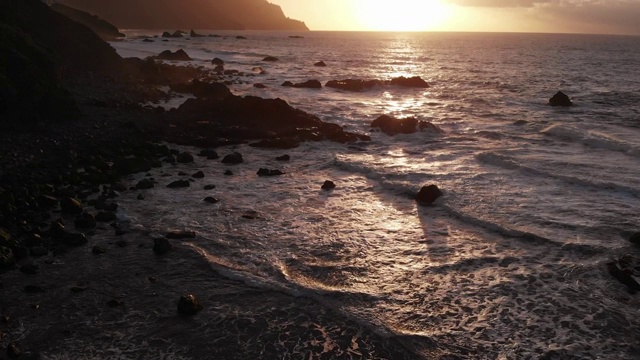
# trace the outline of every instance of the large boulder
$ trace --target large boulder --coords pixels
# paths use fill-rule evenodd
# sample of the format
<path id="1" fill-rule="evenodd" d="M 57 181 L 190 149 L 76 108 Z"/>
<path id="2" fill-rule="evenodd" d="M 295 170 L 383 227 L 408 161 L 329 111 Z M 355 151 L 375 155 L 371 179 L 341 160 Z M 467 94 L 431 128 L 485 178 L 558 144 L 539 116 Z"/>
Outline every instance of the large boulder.
<path id="1" fill-rule="evenodd" d="M 201 311 L 203 307 L 195 296 L 191 294 L 189 294 L 180 297 L 177 304 L 177 310 L 178 314 L 182 315 L 191 316 L 196 314 Z"/>
<path id="2" fill-rule="evenodd" d="M 423 186 L 417 195 L 415 199 L 419 204 L 428 205 L 434 203 L 438 198 L 442 196 L 441 190 L 435 185 L 429 185 L 427 186 Z"/>
<path id="3" fill-rule="evenodd" d="M 227 155 L 223 158 L 222 163 L 227 164 L 239 164 L 243 162 L 243 157 L 240 153 L 236 152 Z"/>
<path id="4" fill-rule="evenodd" d="M 403 76 L 394 78 L 388 83 L 395 86 L 409 87 L 418 88 L 428 88 L 429 84 L 420 77 L 416 76 L 408 78 Z"/>
<path id="5" fill-rule="evenodd" d="M 293 85 L 293 87 L 298 88 L 307 88 L 318 89 L 322 88 L 322 84 L 317 80 L 309 80 L 302 83 L 297 83 Z"/>
<path id="6" fill-rule="evenodd" d="M 264 58 L 263 57 L 263 61 L 268 62 L 275 62 L 280 60 L 276 57 L 272 56 L 268 56 Z"/>
<path id="7" fill-rule="evenodd" d="M 169 50 L 162 51 L 159 55 L 155 56 L 154 58 L 159 60 L 178 61 L 192 61 L 192 59 L 184 50 L 180 49 L 173 52 Z"/>
<path id="8" fill-rule="evenodd" d="M 560 91 L 558 91 L 553 97 L 549 99 L 549 105 L 554 106 L 561 106 L 565 107 L 572 106 L 573 104 L 569 97 L 567 95 Z"/>
<path id="9" fill-rule="evenodd" d="M 401 118 L 397 118 L 387 115 L 382 115 L 370 123 L 373 128 L 379 128 L 387 134 L 392 136 L 398 134 L 411 134 L 417 132 L 418 130 L 423 131 L 429 131 L 438 133 L 442 131 L 436 126 L 431 123 L 423 121 L 418 121 L 415 117 Z"/>
<path id="10" fill-rule="evenodd" d="M 314 65 L 314 66 L 319 67 L 325 67 L 328 65 L 323 61 L 318 61 L 320 62 L 316 62 Z"/>

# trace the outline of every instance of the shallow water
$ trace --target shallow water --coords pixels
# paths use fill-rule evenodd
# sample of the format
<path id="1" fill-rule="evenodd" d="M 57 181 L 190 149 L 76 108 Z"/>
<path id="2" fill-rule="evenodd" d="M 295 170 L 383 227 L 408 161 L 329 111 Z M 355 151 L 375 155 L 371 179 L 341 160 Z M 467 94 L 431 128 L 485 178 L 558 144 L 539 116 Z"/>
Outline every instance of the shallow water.
<path id="1" fill-rule="evenodd" d="M 159 233 L 175 228 L 196 230 L 199 236 L 190 244 L 217 274 L 242 281 L 251 288 L 270 289 L 309 299 L 398 341 L 427 358 L 435 351 L 464 358 L 530 359 L 546 354 L 552 358 L 625 359 L 640 356 L 638 310 L 640 297 L 630 295 L 606 273 L 605 261 L 632 250 L 625 238 L 640 226 L 640 78 L 635 76 L 640 48 L 639 38 L 577 35 L 304 33 L 304 39 L 288 39 L 289 33 L 267 32 L 242 33 L 248 40 L 237 40 L 234 33 L 219 33 L 228 37 L 144 43 L 130 31 L 130 40 L 111 44 L 123 55 L 144 56 L 183 47 L 195 60 L 193 64 L 207 66 L 214 56 L 224 59 L 227 68 L 246 72 L 231 89 L 234 93 L 283 98 L 296 107 L 357 132 L 371 134 L 373 141 L 352 146 L 327 143 L 308 143 L 287 152 L 293 160 L 285 164 L 274 159 L 285 152 L 238 146 L 246 162 L 232 168 L 235 176 L 223 176 L 226 165 L 201 159 L 195 164 L 166 167 L 151 174 L 160 184 L 145 193 L 145 201 L 121 198 L 122 214 L 133 227 Z M 283 88 L 278 85 L 286 81 L 390 78 L 399 76 L 420 76 L 431 84 L 430 89 L 420 90 L 382 86 L 358 94 L 327 88 L 316 90 Z M 421 133 L 391 137 L 368 128 L 371 120 L 383 113 L 429 120 L 443 130 L 443 134 Z M 434 206 L 418 207 L 410 198 L 422 185 L 436 183 L 446 194 Z M 182 171 L 190 174 L 202 169 L 207 176 L 184 191 L 163 188 Z M 559 89 L 571 95 L 576 107 L 551 109 L 545 102 Z M 255 175 L 259 167 L 284 170 L 284 176 L 263 179 Z M 338 187 L 329 193 L 319 189 L 325 178 L 335 181 Z M 204 204 L 201 200 L 210 194 L 221 199 L 217 205 Z M 266 69 L 267 75 L 252 75 L 255 65 Z M 275 64 L 260 61 L 266 55 L 279 57 Z M 330 66 L 323 69 L 312 65 L 321 59 Z M 269 86 L 265 90 L 251 87 L 255 81 Z M 217 185 L 215 191 L 202 190 L 209 183 Z M 221 156 L 233 149 L 220 148 Z"/>

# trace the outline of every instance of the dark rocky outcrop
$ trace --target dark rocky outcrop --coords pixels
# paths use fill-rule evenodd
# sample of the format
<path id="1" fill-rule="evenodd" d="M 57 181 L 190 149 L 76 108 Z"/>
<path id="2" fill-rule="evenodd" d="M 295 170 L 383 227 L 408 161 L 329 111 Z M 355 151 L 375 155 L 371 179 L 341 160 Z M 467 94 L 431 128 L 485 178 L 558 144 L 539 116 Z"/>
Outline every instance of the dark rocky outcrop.
<path id="1" fill-rule="evenodd" d="M 223 65 L 225 64 L 223 60 L 219 58 L 215 58 L 210 62 L 214 65 Z"/>
<path id="2" fill-rule="evenodd" d="M 431 204 L 437 200 L 438 198 L 442 196 L 442 191 L 435 185 L 430 185 L 426 186 L 423 186 L 417 195 L 415 199 L 419 204 L 427 205 Z"/>
<path id="3" fill-rule="evenodd" d="M 201 179 L 205 177 L 205 174 L 201 171 L 199 171 L 195 173 L 192 176 L 192 177 L 197 179 Z"/>
<path id="4" fill-rule="evenodd" d="M 111 0 L 107 1 L 87 0 L 59 0 L 63 4 L 98 15 L 121 28 L 147 29 L 174 28 L 218 29 L 231 30 L 282 30 L 303 31 L 308 29 L 303 22 L 298 21 L 287 18 L 280 7 L 265 0 L 220 0 L 212 1 L 192 0 L 170 1 L 144 0 Z"/>
<path id="5" fill-rule="evenodd" d="M 421 78 L 417 76 L 412 77 L 408 78 L 402 76 L 400 77 L 394 78 L 390 81 L 390 85 L 406 87 L 423 88 L 427 88 L 429 87 L 428 83 Z"/>
<path id="6" fill-rule="evenodd" d="M 629 292 L 633 294 L 640 291 L 640 285 L 631 274 L 632 272 L 630 270 L 620 266 L 621 261 L 615 261 L 607 263 L 607 269 L 610 275 L 612 275 L 616 280 L 622 284 L 626 285 Z"/>
<path id="7" fill-rule="evenodd" d="M 252 86 L 259 89 L 263 89 L 267 87 L 267 86 L 261 83 L 256 83 Z"/>
<path id="8" fill-rule="evenodd" d="M 191 316 L 196 314 L 201 311 L 203 307 L 195 296 L 191 294 L 189 294 L 180 297 L 177 304 L 177 310 L 178 314 L 187 316 Z"/>
<path id="9" fill-rule="evenodd" d="M 219 157 L 218 153 L 213 149 L 204 149 L 199 152 L 198 156 L 202 157 L 206 157 L 209 161 L 210 160 L 218 159 Z"/>
<path id="10" fill-rule="evenodd" d="M 264 57 L 262 61 L 269 62 L 276 62 L 280 60 L 276 57 L 270 56 Z"/>
<path id="11" fill-rule="evenodd" d="M 290 161 L 291 159 L 290 155 L 286 154 L 281 156 L 276 157 L 276 160 L 279 161 Z"/>
<path id="12" fill-rule="evenodd" d="M 83 208 L 79 201 L 77 199 L 68 197 L 63 197 L 60 201 L 60 203 L 61 209 L 64 214 L 78 214 L 82 213 Z"/>
<path id="13" fill-rule="evenodd" d="M 66 16 L 71 19 L 88 27 L 104 40 L 107 41 L 111 41 L 125 37 L 125 34 L 121 33 L 118 28 L 99 17 L 80 10 L 69 7 L 59 3 L 55 3 L 51 5 L 51 9 Z"/>
<path id="14" fill-rule="evenodd" d="M 572 106 L 573 104 L 571 100 L 567 95 L 560 91 L 558 91 L 554 96 L 549 99 L 549 105 L 554 106 L 561 106 L 565 107 Z"/>
<path id="15" fill-rule="evenodd" d="M 275 176 L 284 175 L 284 172 L 281 171 L 277 169 L 272 169 L 260 168 L 257 173 L 257 175 L 262 177 L 265 176 Z"/>
<path id="16" fill-rule="evenodd" d="M 193 38 L 206 37 L 206 35 L 199 34 L 197 33 L 192 29 L 190 31 L 190 37 Z"/>
<path id="17" fill-rule="evenodd" d="M 286 81 L 280 86 L 285 87 L 292 87 L 295 85 L 290 81 Z"/>
<path id="18" fill-rule="evenodd" d="M 329 81 L 324 85 L 327 87 L 334 88 L 342 90 L 358 92 L 375 87 L 375 86 L 383 84 L 378 80 L 372 80 L 350 79 L 343 80 L 333 80 Z"/>
<path id="19" fill-rule="evenodd" d="M 191 163 L 195 161 L 193 155 L 188 152 L 181 152 L 176 158 L 177 163 Z"/>
<path id="20" fill-rule="evenodd" d="M 189 93 L 194 95 L 199 98 L 223 98 L 231 95 L 231 92 L 227 86 L 221 83 L 211 82 L 205 82 L 195 79 L 188 83 L 174 84 L 170 85 L 171 90 L 182 93 Z"/>
<path id="21" fill-rule="evenodd" d="M 203 201 L 211 204 L 214 204 L 220 201 L 217 198 L 213 197 L 207 197 L 203 199 Z"/>
<path id="22" fill-rule="evenodd" d="M 293 84 L 293 87 L 298 88 L 307 88 L 318 89 L 322 88 L 322 84 L 317 80 L 309 80 L 302 83 L 299 83 Z"/>
<path id="23" fill-rule="evenodd" d="M 177 231 L 172 231 L 166 234 L 166 238 L 171 239 L 183 239 L 194 238 L 196 237 L 196 233 L 195 231 L 185 230 L 175 230 Z"/>
<path id="24" fill-rule="evenodd" d="M 178 181 L 171 182 L 171 183 L 167 185 L 167 188 L 183 188 L 190 187 L 190 182 L 187 180 L 176 180 Z"/>
<path id="25" fill-rule="evenodd" d="M 323 61 L 318 61 L 320 62 L 316 62 L 314 65 L 314 66 L 319 67 L 325 67 L 328 65 Z"/>
<path id="26" fill-rule="evenodd" d="M 227 155 L 223 158 L 222 163 L 227 164 L 239 164 L 243 162 L 243 158 L 241 154 L 237 152 L 233 152 L 233 153 Z"/>
<path id="27" fill-rule="evenodd" d="M 153 250 L 155 254 L 160 255 L 164 255 L 168 253 L 172 250 L 172 246 L 169 241 L 165 238 L 156 238 L 158 239 L 154 239 L 154 243 Z"/>
<path id="28" fill-rule="evenodd" d="M 190 57 L 184 50 L 180 49 L 173 52 L 169 50 L 166 50 L 162 52 L 158 55 L 153 58 L 160 60 L 175 61 L 193 61 Z"/>
<path id="29" fill-rule="evenodd" d="M 386 115 L 382 115 L 370 123 L 373 128 L 379 128 L 387 134 L 392 136 L 398 134 L 411 134 L 417 132 L 418 130 L 423 131 L 429 131 L 437 133 L 442 132 L 438 127 L 429 122 L 419 121 L 415 117 L 403 118 L 397 118 Z"/>
<path id="30" fill-rule="evenodd" d="M 137 183 L 136 188 L 142 190 L 154 188 L 154 182 L 149 179 L 142 179 Z"/>
<path id="31" fill-rule="evenodd" d="M 629 241 L 633 244 L 637 246 L 640 246 L 640 232 L 636 232 L 630 236 Z"/>

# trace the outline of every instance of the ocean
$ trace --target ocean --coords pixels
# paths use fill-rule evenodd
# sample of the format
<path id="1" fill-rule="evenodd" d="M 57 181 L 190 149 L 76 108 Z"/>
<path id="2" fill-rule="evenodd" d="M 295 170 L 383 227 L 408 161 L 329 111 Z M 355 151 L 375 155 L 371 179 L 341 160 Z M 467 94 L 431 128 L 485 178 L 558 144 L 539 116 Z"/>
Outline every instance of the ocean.
<path id="1" fill-rule="evenodd" d="M 326 315 L 318 330 L 324 340 L 318 352 L 300 344 L 284 358 L 374 358 L 353 340 L 348 352 L 336 353 L 343 324 L 355 324 L 403 349 L 414 359 L 640 359 L 640 295 L 632 295 L 607 272 L 606 262 L 640 252 L 627 241 L 640 225 L 640 37 L 585 35 L 472 33 L 216 32 L 219 37 L 141 40 L 154 32 L 131 30 L 125 40 L 111 43 L 123 57 L 146 57 L 167 50 L 184 49 L 195 61 L 182 63 L 213 68 L 211 60 L 217 57 L 242 74 L 229 78 L 233 94 L 285 99 L 290 105 L 354 132 L 372 136 L 372 141 L 346 145 L 328 142 L 306 143 L 292 150 L 262 150 L 243 145 L 216 149 L 221 156 L 236 151 L 244 155 L 245 163 L 233 166 L 198 158 L 194 164 L 166 166 L 151 173 L 159 183 L 201 170 L 207 175 L 186 191 L 159 187 L 146 191 L 144 202 L 132 196 L 120 198 L 120 219 L 135 229 L 158 235 L 177 228 L 197 231 L 198 237 L 184 242 L 198 258 L 208 261 L 209 270 L 172 281 L 196 293 L 209 277 L 222 277 L 248 289 L 277 293 L 270 306 L 288 308 L 283 312 L 255 311 L 265 323 L 294 322 L 312 309 Z M 429 89 L 412 89 L 383 85 L 359 93 L 328 88 L 302 89 L 279 86 L 285 81 L 361 79 L 388 79 L 399 76 L 420 76 L 430 84 Z M 372 120 L 383 114 L 429 121 L 442 130 L 390 136 L 369 127 Z M 424 185 L 435 184 L 445 193 L 433 206 L 418 206 L 411 197 Z M 548 99 L 559 90 L 573 98 L 573 108 L 549 107 Z M 286 175 L 267 178 L 256 176 L 258 168 L 281 169 Z M 332 192 L 319 189 L 326 179 L 338 185 Z M 201 202 L 207 195 L 220 199 L 216 205 Z M 275 161 L 276 156 L 290 154 L 290 162 Z M 262 62 L 265 56 L 277 56 L 278 62 Z M 180 95 L 167 105 L 177 105 L 185 98 Z M 217 185 L 214 190 L 203 190 L 205 184 Z M 199 149 L 171 146 L 196 153 Z M 263 90 L 252 86 L 256 83 L 267 85 Z M 134 185 L 144 174 L 129 180 Z M 327 67 L 313 66 L 323 60 Z M 229 168 L 234 176 L 222 175 Z"/>

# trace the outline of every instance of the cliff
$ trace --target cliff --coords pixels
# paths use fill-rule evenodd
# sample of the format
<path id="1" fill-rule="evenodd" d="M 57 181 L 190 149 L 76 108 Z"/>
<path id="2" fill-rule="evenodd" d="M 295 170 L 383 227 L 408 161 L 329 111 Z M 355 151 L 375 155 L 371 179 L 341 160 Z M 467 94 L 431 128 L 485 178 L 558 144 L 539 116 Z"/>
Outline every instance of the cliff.
<path id="1" fill-rule="evenodd" d="M 66 16 L 71 19 L 88 27 L 92 30 L 104 40 L 107 41 L 112 41 L 126 36 L 119 32 L 118 28 L 117 28 L 99 17 L 95 15 L 92 15 L 86 12 L 71 8 L 61 4 L 52 4 L 51 9 Z"/>
<path id="2" fill-rule="evenodd" d="M 175 29 L 182 28 L 186 29 L 237 30 L 282 30 L 303 31 L 308 29 L 303 22 L 287 18 L 280 7 L 264 0 L 121 0 L 60 0 L 59 3 L 97 15 L 103 18 L 121 29 L 131 28 L 144 29 Z"/>

